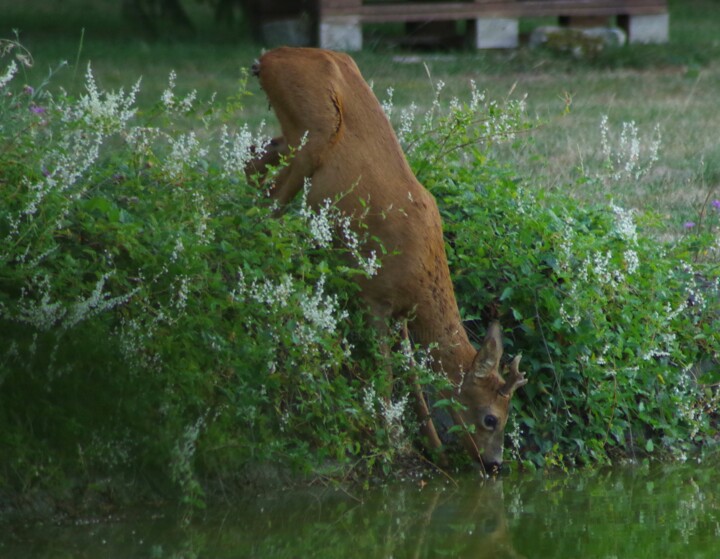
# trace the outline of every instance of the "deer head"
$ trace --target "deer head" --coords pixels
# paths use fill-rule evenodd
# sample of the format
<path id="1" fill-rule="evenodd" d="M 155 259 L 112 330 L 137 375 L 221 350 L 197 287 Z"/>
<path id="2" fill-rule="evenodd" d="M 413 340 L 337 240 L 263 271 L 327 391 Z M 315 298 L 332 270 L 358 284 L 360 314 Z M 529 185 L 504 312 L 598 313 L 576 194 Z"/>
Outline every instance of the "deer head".
<path id="1" fill-rule="evenodd" d="M 503 353 L 502 338 L 499 324 L 494 322 L 490 326 L 482 346 L 474 358 L 471 369 L 463 377 L 456 398 L 464 408 L 453 412 L 453 419 L 456 424 L 464 427 L 466 431 L 462 438 L 462 442 L 468 452 L 479 461 L 487 472 L 497 471 L 502 463 L 504 431 L 508 416 L 510 400 L 515 390 L 528 382 L 519 369 L 520 356 L 516 356 L 510 364 L 508 373 L 504 378 L 500 373 L 500 361 Z"/>

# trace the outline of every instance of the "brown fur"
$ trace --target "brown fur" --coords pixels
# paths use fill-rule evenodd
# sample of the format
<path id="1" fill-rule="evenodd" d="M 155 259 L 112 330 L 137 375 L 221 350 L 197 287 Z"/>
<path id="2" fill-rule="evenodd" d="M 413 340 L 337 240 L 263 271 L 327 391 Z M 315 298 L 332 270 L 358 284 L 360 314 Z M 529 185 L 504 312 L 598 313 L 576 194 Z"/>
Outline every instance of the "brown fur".
<path id="1" fill-rule="evenodd" d="M 408 330 L 414 342 L 433 346 L 434 367 L 444 372 L 459 389 L 451 394 L 467 409 L 451 413 L 456 424 L 475 425 L 475 434 L 463 437 L 463 443 L 471 455 L 486 465 L 499 465 L 502 460 L 503 431 L 508 413 L 509 398 L 498 392 L 506 383 L 499 373 L 502 344 L 499 326 L 492 326 L 481 350 L 477 352 L 470 343 L 463 327 L 455 298 L 446 256 L 440 215 L 434 197 L 415 179 L 386 116 L 353 60 L 347 55 L 319 49 L 281 48 L 266 52 L 253 68 L 279 121 L 284 136 L 249 170 L 261 172 L 291 149 L 299 147 L 306 136 L 305 145 L 294 154 L 288 166 L 280 171 L 270 191 L 281 204 L 289 202 L 302 188 L 306 177 L 312 178 L 307 202 L 316 207 L 329 197 L 344 214 L 363 224 L 370 235 L 379 239 L 387 252 L 377 276 L 360 281 L 362 295 L 380 324 L 390 319 L 408 319 Z M 438 448 L 440 443 L 428 414 L 424 399 L 418 388 L 415 395 L 424 433 L 431 448 Z M 491 429 L 483 420 L 490 415 L 497 417 L 497 425 Z M 516 386 L 504 388 L 510 395 Z"/>

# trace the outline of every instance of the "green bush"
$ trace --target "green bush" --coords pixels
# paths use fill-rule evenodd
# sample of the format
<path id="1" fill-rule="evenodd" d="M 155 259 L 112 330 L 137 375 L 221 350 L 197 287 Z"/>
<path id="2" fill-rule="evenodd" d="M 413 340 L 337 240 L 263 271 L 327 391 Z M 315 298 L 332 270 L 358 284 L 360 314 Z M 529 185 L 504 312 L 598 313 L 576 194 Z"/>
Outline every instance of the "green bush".
<path id="1" fill-rule="evenodd" d="M 128 92 L 100 92 L 88 67 L 85 93 L 75 98 L 3 82 L 0 181 L 2 187 L 0 277 L 0 442 L 3 448 L 0 475 L 4 485 L 24 489 L 72 482 L 74 477 L 141 472 L 162 487 L 179 486 L 188 502 L 201 502 L 201 479 L 235 477 L 253 465 L 269 463 L 302 470 L 336 464 L 342 473 L 377 463 L 389 464 L 394 451 L 377 396 L 387 390 L 387 380 L 356 302 L 355 274 L 374 273 L 376 261 L 360 256 L 360 241 L 332 207 L 313 213 L 302 203 L 282 219 L 271 219 L 273 207 L 261 192 L 247 184 L 243 170 L 253 144 L 265 141 L 245 128 L 224 124 L 236 116 L 217 103 L 200 104 L 195 93 L 177 96 L 173 77 L 159 104 L 145 113 L 133 106 L 139 83 Z M 328 241 L 334 227 L 346 231 L 340 246 Z"/>
<path id="2" fill-rule="evenodd" d="M 430 386 L 443 383 L 406 346 L 386 360 L 357 300 L 356 275 L 375 273 L 378 261 L 362 256 L 362 242 L 330 203 L 316 212 L 299 199 L 281 219 L 272 218 L 273 204 L 246 181 L 242 167 L 264 135 L 237 124 L 240 95 L 226 104 L 177 93 L 174 74 L 160 102 L 145 111 L 134 106 L 139 82 L 128 91 L 101 92 L 88 67 L 85 92 L 78 97 L 17 84 L 18 57 L 0 78 L 0 379 L 0 486 L 16 492 L 81 484 L 106 476 L 149 479 L 155 488 L 179 491 L 186 503 L 202 505 L 204 481 L 244 479 L 260 465 L 337 478 L 393 471 L 415 431 L 403 379 L 413 369 Z M 508 431 L 513 455 L 528 464 L 598 463 L 649 454 L 681 457 L 716 440 L 718 346 L 717 214 L 709 214 L 702 231 L 665 244 L 644 233 L 645 217 L 615 206 L 582 207 L 565 197 L 529 188 L 493 155 L 494 144 L 527 129 L 521 101 L 499 106 L 472 89 L 470 101 L 442 104 L 439 97 L 425 115 L 384 102 L 420 179 L 437 197 L 445 222 L 449 256 L 461 309 L 468 320 L 500 318 L 507 330 L 509 353 L 523 352 L 530 382 L 516 398 Z M 394 387 L 390 386 L 389 365 L 395 369 Z M 697 379 L 702 364 L 709 371 L 704 378 Z"/>
<path id="3" fill-rule="evenodd" d="M 418 176 L 437 197 L 443 216 L 457 295 L 466 319 L 498 317 L 510 331 L 511 351 L 522 352 L 530 381 L 514 401 L 515 412 L 508 427 L 516 456 L 535 464 L 599 464 L 619 458 L 639 458 L 649 454 L 684 459 L 700 448 L 717 442 L 717 382 L 720 378 L 720 281 L 718 277 L 720 200 L 706 204 L 704 228 L 686 222 L 688 233 L 663 244 L 651 232 L 660 230 L 657 217 L 609 204 L 586 207 L 560 193 L 527 188 L 511 169 L 492 159 L 489 147 L 495 140 L 511 139 L 522 126 L 522 103 L 512 103 L 500 110 L 492 102 L 478 112 L 481 99 L 473 88 L 471 103 L 463 104 L 453 99 L 445 110 L 435 103 L 436 123 L 427 117 L 405 140 Z M 599 129 L 603 158 L 597 173 L 579 179 L 588 182 L 620 181 L 631 189 L 657 160 L 660 140 L 656 130 L 645 151 L 635 123 L 625 123 L 620 133 L 613 136 L 605 117 Z"/>

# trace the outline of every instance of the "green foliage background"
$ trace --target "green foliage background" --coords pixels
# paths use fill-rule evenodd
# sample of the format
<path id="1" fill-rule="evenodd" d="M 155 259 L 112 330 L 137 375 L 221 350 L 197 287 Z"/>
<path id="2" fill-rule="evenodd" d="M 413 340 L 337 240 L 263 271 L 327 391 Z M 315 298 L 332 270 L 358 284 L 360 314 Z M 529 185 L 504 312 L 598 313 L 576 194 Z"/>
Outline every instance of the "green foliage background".
<path id="1" fill-rule="evenodd" d="M 235 121 L 242 94 L 226 103 L 176 95 L 172 81 L 155 107 L 140 112 L 134 104 L 139 84 L 127 92 L 99 90 L 88 67 L 86 93 L 74 98 L 45 86 L 29 87 L 9 78 L 0 89 L 0 238 L 0 492 L 80 488 L 105 476 L 179 496 L 188 504 L 203 505 L 204 488 L 215 483 L 243 483 L 267 468 L 319 477 L 367 479 L 401 470 L 415 434 L 412 414 L 404 414 L 404 374 L 411 369 L 402 351 L 390 358 L 397 373 L 393 412 L 378 396 L 391 390 L 376 339 L 356 301 L 355 275 L 368 273 L 350 243 L 325 243 L 321 232 L 342 226 L 342 215 L 310 212 L 301 199 L 282 219 L 272 219 L 273 204 L 245 180 L 241 166 L 262 136 Z M 658 241 L 653 215 L 637 215 L 612 205 L 585 207 L 562 195 L 534 190 L 497 158 L 496 144 L 531 135 L 521 102 L 493 103 L 472 90 L 468 101 L 443 100 L 439 83 L 437 100 L 424 115 L 386 105 L 416 173 L 436 197 L 444 217 L 450 263 L 462 312 L 477 330 L 495 316 L 504 324 L 508 353 L 523 353 L 529 383 L 515 399 L 506 454 L 528 467 L 597 464 L 649 455 L 682 459 L 717 444 L 719 287 L 717 235 L 720 212 L 709 212 L 703 229 L 666 243 Z M 439 386 L 444 380 L 421 368 L 423 383 Z M 15 44 L 5 62 L 23 64 Z M 578 178 L 587 182 L 608 180 L 608 174 Z"/>

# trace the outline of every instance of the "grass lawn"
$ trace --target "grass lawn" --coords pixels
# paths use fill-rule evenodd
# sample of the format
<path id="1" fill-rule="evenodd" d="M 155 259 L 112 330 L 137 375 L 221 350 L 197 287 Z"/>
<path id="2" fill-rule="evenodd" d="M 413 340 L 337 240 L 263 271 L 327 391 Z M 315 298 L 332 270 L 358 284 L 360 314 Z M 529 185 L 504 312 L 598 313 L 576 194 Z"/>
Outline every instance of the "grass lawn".
<path id="1" fill-rule="evenodd" d="M 434 86 L 440 79 L 446 83 L 446 95 L 465 96 L 471 79 L 492 98 L 527 97 L 528 114 L 540 120 L 525 146 L 507 149 L 503 155 L 533 187 L 564 189 L 571 195 L 592 201 L 614 198 L 615 202 L 642 210 L 653 209 L 667 216 L 668 233 L 682 231 L 683 222 L 696 219 L 706 197 L 720 197 L 720 147 L 717 132 L 720 128 L 717 92 L 720 88 L 720 11 L 713 0 L 671 0 L 671 40 L 669 45 L 628 47 L 603 53 L 595 59 L 576 60 L 568 56 L 522 48 L 510 51 L 407 52 L 385 46 L 381 41 L 366 41 L 372 48 L 354 55 L 362 71 L 382 99 L 388 87 L 393 87 L 395 106 L 406 106 L 413 102 L 422 108 L 432 101 Z M 264 47 L 250 42 L 248 30 L 239 24 L 234 30 L 211 25 L 209 10 L 187 3 L 200 29 L 196 39 L 148 42 L 120 16 L 118 3 L 107 0 L 69 0 L 65 2 L 0 0 L 0 36 L 11 39 L 16 28 L 22 42 L 32 53 L 36 63 L 25 80 L 34 86 L 62 59 L 69 64 L 52 79 L 54 84 L 75 92 L 82 88 L 86 65 L 90 61 L 100 85 L 105 88 L 129 87 L 142 75 L 141 107 L 156 101 L 166 86 L 169 71 L 176 70 L 178 92 L 196 90 L 207 99 L 216 91 L 220 99 L 236 94 L 242 68 L 247 68 Z M 592 187 L 576 180 L 581 167 L 591 176 L 601 164 L 600 119 L 607 114 L 610 131 L 618 135 L 623 122 L 636 122 L 642 157 L 649 145 L 656 125 L 662 137 L 659 159 L 652 171 L 632 188 Z M 254 124 L 272 118 L 258 86 L 251 82 L 250 89 L 256 95 L 245 98 L 245 108 L 238 118 Z M 537 22 L 525 21 L 522 28 L 529 29 Z"/>

